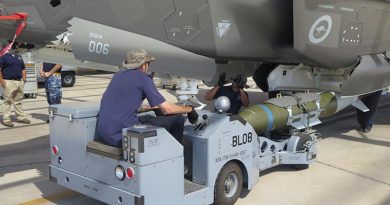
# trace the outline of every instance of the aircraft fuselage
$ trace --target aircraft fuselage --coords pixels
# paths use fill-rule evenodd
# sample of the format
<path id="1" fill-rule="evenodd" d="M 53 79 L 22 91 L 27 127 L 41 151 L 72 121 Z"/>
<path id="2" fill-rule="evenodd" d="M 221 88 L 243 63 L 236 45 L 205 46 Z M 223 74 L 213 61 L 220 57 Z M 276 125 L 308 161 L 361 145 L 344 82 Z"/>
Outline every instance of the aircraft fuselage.
<path id="1" fill-rule="evenodd" d="M 220 60 L 267 61 L 285 63 L 302 63 L 312 66 L 328 68 L 339 68 L 348 66 L 356 62 L 357 56 L 375 53 L 380 53 L 390 49 L 390 3 L 386 1 L 367 1 L 301 0 L 227 0 L 223 1 L 215 0 L 202 1 L 180 0 L 117 0 L 113 1 L 101 0 L 63 1 L 56 7 L 52 7 L 47 0 L 35 0 L 31 1 L 15 0 L 1 0 L 4 8 L 1 12 L 2 16 L 16 12 L 26 12 L 30 14 L 28 27 L 21 37 L 21 40 L 38 43 L 43 43 L 66 31 L 69 26 L 68 21 L 74 17 L 145 36 L 150 37 L 197 54 Z M 14 32 L 14 26 L 2 23 L 2 38 Z"/>

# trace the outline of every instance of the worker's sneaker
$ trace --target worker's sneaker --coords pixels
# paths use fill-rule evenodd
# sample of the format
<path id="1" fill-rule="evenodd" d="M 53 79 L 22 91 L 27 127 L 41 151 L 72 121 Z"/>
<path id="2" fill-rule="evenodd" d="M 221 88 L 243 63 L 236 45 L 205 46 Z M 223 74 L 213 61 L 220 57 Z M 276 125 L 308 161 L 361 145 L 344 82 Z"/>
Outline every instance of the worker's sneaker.
<path id="1" fill-rule="evenodd" d="M 14 124 L 10 121 L 3 121 L 0 123 L 7 127 L 14 127 Z"/>
<path id="2" fill-rule="evenodd" d="M 17 122 L 20 123 L 26 124 L 30 124 L 31 122 L 29 119 L 25 118 L 21 119 L 18 119 Z"/>

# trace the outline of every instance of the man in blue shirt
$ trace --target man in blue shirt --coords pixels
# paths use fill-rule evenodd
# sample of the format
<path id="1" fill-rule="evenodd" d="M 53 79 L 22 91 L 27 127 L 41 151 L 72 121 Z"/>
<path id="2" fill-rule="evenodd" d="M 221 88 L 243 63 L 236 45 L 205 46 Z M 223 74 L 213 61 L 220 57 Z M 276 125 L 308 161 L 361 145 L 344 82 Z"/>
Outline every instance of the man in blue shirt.
<path id="1" fill-rule="evenodd" d="M 51 105 L 57 104 L 61 104 L 61 99 L 62 95 L 61 88 L 62 87 L 61 82 L 61 71 L 62 65 L 58 64 L 48 63 L 43 62 L 41 66 L 40 73 L 41 77 L 45 77 L 45 90 L 48 104 Z"/>
<path id="2" fill-rule="evenodd" d="M 14 125 L 11 120 L 10 116 L 11 110 L 11 105 L 14 104 L 16 118 L 18 123 L 31 124 L 30 120 L 26 116 L 22 109 L 22 102 L 24 95 L 24 84 L 26 81 L 26 73 L 24 61 L 20 55 L 18 55 L 16 50 L 11 52 L 4 55 L 0 58 L 0 66 L 1 70 L 0 77 L 0 84 L 3 89 L 3 97 L 4 101 L 2 105 L 3 111 L 3 116 L 2 125 L 9 127 L 13 127 Z"/>
<path id="3" fill-rule="evenodd" d="M 61 77 L 61 71 L 62 65 L 58 64 L 48 63 L 43 62 L 41 66 L 40 71 L 40 75 L 45 78 L 45 89 L 47 101 L 49 105 L 60 104 L 61 104 L 62 91 L 61 90 L 62 86 Z M 49 120 L 46 121 L 49 122 Z"/>
<path id="4" fill-rule="evenodd" d="M 197 123 L 198 115 L 192 106 L 181 106 L 167 102 L 162 95 L 158 92 L 153 80 L 147 73 L 151 61 L 156 60 L 143 49 L 136 49 L 128 53 L 126 61 L 123 62 L 123 65 L 126 69 L 115 74 L 102 97 L 101 101 L 101 105 L 98 118 L 97 131 L 98 136 L 102 138 L 107 144 L 118 147 L 122 147 L 122 128 L 131 127 L 138 123 L 150 124 L 166 128 L 180 143 L 182 141 L 184 128 L 184 118 L 181 114 L 187 113 L 190 123 Z M 148 100 L 151 109 L 160 109 L 163 114 L 162 116 L 141 118 L 139 119 L 136 114 L 142 103 L 145 98 Z"/>
<path id="5" fill-rule="evenodd" d="M 382 90 L 381 90 L 363 96 L 361 100 L 369 109 L 369 111 L 365 112 L 363 112 L 359 110 L 357 110 L 357 119 L 359 124 L 360 124 L 359 128 L 356 129 L 361 132 L 368 133 L 371 131 L 375 119 L 379 101 L 382 93 Z"/>
<path id="6" fill-rule="evenodd" d="M 226 73 L 221 73 L 220 77 L 219 78 L 218 84 L 211 89 L 211 90 L 206 93 L 205 99 L 209 101 L 216 99 L 221 96 L 226 96 L 230 101 L 230 108 L 227 112 L 227 113 L 238 114 L 242 106 L 247 107 L 248 107 L 249 103 L 249 101 L 248 94 L 243 89 L 247 87 L 246 82 L 246 78 L 245 78 L 240 74 L 235 77 L 231 86 L 223 86 L 227 83 L 225 79 L 226 77 Z"/>

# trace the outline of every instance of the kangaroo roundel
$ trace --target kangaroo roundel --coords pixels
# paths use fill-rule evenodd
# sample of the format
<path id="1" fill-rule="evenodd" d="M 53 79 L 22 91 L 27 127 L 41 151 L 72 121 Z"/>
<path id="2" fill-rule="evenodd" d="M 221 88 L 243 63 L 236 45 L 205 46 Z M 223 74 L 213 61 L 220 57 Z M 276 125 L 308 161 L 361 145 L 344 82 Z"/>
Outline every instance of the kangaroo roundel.
<path id="1" fill-rule="evenodd" d="M 333 22 L 332 23 L 332 18 L 328 15 L 324 15 L 317 19 L 312 26 L 309 33 L 309 39 L 311 43 L 316 44 L 323 42 L 329 35 L 331 31 Z"/>

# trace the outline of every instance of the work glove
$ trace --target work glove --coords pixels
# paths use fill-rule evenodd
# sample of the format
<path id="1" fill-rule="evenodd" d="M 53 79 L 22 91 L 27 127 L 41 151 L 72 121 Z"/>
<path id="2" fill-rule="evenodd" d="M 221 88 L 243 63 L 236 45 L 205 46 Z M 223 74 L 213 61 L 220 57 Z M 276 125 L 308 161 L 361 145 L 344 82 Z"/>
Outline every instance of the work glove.
<path id="1" fill-rule="evenodd" d="M 237 84 L 240 89 L 248 88 L 249 86 L 246 85 L 247 80 L 246 79 L 242 74 L 238 74 L 233 81 Z"/>
<path id="2" fill-rule="evenodd" d="M 227 83 L 226 78 L 226 72 L 224 72 L 219 75 L 219 80 L 217 84 L 220 88 L 221 87 L 225 85 Z"/>
<path id="3" fill-rule="evenodd" d="M 165 114 L 160 110 L 162 109 L 155 109 L 153 110 L 156 116 L 156 117 L 161 116 L 165 116 Z"/>
<path id="4" fill-rule="evenodd" d="M 189 106 L 192 108 L 191 112 L 187 113 L 187 115 L 188 119 L 191 124 L 196 124 L 198 120 L 198 114 L 195 110 L 193 106 Z"/>

